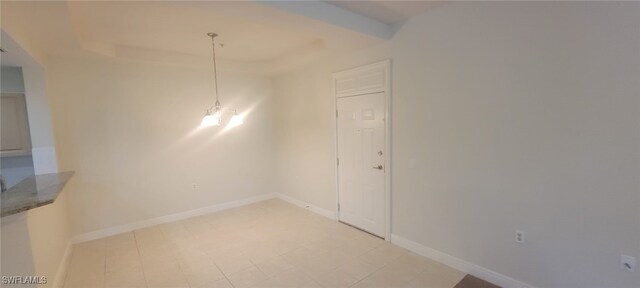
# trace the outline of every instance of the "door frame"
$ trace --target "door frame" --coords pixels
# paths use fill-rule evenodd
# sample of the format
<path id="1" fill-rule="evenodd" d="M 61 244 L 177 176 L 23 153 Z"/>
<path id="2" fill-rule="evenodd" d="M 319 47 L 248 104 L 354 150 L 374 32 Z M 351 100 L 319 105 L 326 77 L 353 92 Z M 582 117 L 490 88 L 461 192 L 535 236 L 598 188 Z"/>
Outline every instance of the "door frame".
<path id="1" fill-rule="evenodd" d="M 386 59 L 381 61 L 349 69 L 336 72 L 332 74 L 333 98 L 333 108 L 334 145 L 335 162 L 336 198 L 336 220 L 340 220 L 339 197 L 338 144 L 337 101 L 340 97 L 336 88 L 336 80 L 343 78 L 377 70 L 383 72 L 384 83 L 379 87 L 368 89 L 357 90 L 343 95 L 343 97 L 372 94 L 375 93 L 383 93 L 385 106 L 385 119 L 384 123 L 385 139 L 384 148 L 385 154 L 384 161 L 385 185 L 384 183 L 385 229 L 384 238 L 387 242 L 391 240 L 391 172 L 392 174 L 391 139 L 391 59 Z"/>

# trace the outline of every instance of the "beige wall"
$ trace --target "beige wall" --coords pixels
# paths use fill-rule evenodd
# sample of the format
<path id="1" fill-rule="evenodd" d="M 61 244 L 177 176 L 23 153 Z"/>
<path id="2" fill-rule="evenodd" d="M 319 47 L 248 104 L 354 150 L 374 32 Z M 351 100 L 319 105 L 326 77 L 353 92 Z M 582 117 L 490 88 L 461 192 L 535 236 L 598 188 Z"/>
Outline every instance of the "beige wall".
<path id="1" fill-rule="evenodd" d="M 244 125 L 227 131 L 222 127 L 198 128 L 205 111 L 214 103 L 211 71 L 138 63 L 129 63 L 102 59 L 90 60 L 52 59 L 47 67 L 60 170 L 73 170 L 77 172 L 67 189 L 74 235 L 131 223 L 273 192 L 273 159 L 271 80 L 267 77 L 226 73 L 225 68 L 220 71 L 220 98 L 223 108 L 237 107 L 239 113 L 247 113 Z M 225 110 L 226 122 L 231 117 L 232 111 Z"/>
<path id="2" fill-rule="evenodd" d="M 322 83 L 330 81 L 330 76 L 325 66 L 318 70 L 303 70 L 296 73 L 276 78 L 274 82 L 274 90 L 277 91 L 275 101 L 276 113 L 277 157 L 278 179 L 276 192 L 284 194 L 329 210 L 335 210 L 335 180 L 333 165 L 333 149 L 328 149 L 333 143 L 332 119 L 328 117 L 333 109 L 333 103 L 331 98 L 321 96 L 331 94 L 331 89 Z"/>
<path id="3" fill-rule="evenodd" d="M 390 42 L 392 63 L 392 152 L 393 234 L 400 236 L 527 283 L 541 287 L 639 287 L 640 274 L 624 272 L 619 268 L 620 253 L 640 256 L 640 179 L 640 80 L 640 4 L 616 2 L 546 3 L 483 2 L 479 3 L 450 3 L 416 17 L 404 25 Z M 283 192 L 327 209 L 334 209 L 335 201 L 331 102 L 330 73 L 339 70 L 325 62 L 277 78 L 276 93 L 279 103 L 279 156 L 285 161 L 280 172 Z M 343 56 L 343 63 L 356 66 L 371 62 L 359 52 Z M 515 229 L 525 230 L 526 243 L 514 243 Z"/>
<path id="4" fill-rule="evenodd" d="M 34 258 L 35 275 L 42 276 L 46 276 L 48 280 L 46 287 L 54 287 L 55 284 L 61 284 L 64 276 L 63 272 L 66 267 L 61 266 L 65 254 L 69 244 L 69 240 L 73 235 L 71 231 L 69 214 L 68 199 L 69 195 L 67 191 L 63 191 L 56 200 L 55 203 L 28 211 L 27 222 L 29 230 L 31 248 Z"/>
<path id="5" fill-rule="evenodd" d="M 342 54 L 324 54 L 316 64 L 285 74 L 274 77 L 275 103 L 275 127 L 278 174 L 276 192 L 280 193 L 331 211 L 336 211 L 335 141 L 334 128 L 335 107 L 332 96 L 331 73 L 364 64 L 376 62 L 388 58 L 390 48 L 385 44 Z"/>

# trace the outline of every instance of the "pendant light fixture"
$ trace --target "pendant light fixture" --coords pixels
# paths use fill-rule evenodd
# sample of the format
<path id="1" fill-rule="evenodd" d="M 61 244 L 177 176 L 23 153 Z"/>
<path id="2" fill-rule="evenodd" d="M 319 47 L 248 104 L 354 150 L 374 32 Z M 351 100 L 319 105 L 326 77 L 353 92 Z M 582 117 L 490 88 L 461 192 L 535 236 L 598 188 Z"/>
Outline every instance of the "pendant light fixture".
<path id="1" fill-rule="evenodd" d="M 230 128 L 232 128 L 243 124 L 243 120 L 242 116 L 237 113 L 237 110 L 234 110 L 234 114 L 230 120 L 228 126 Z"/>
<path id="2" fill-rule="evenodd" d="M 216 33 L 212 33 L 206 33 L 211 38 L 212 42 L 213 66 L 214 78 L 215 94 L 216 98 L 215 104 L 211 108 L 207 109 L 206 113 L 201 123 L 202 126 L 220 126 L 222 118 L 221 111 L 221 105 L 219 101 L 218 89 L 217 76 L 216 57 L 215 52 L 215 38 L 219 35 Z"/>

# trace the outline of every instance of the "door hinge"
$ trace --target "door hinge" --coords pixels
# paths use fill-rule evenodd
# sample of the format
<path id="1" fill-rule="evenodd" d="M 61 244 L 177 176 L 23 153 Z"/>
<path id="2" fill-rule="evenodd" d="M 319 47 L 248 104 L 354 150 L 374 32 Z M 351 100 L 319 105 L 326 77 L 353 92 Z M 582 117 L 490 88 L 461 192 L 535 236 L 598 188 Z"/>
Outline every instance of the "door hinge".
<path id="1" fill-rule="evenodd" d="M 340 203 L 338 203 L 338 207 L 337 208 L 339 213 L 340 209 Z"/>
<path id="2" fill-rule="evenodd" d="M 337 158 L 337 164 L 339 167 L 339 158 Z"/>
<path id="3" fill-rule="evenodd" d="M 336 110 L 336 118 L 338 118 L 338 110 Z"/>

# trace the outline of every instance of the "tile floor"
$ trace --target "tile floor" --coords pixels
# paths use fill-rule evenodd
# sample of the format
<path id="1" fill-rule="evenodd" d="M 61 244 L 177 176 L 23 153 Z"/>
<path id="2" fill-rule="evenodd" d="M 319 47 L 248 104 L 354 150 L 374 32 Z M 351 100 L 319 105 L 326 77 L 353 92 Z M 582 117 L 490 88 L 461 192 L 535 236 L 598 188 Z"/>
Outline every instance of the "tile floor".
<path id="1" fill-rule="evenodd" d="M 236 288 L 255 287 L 438 287 L 452 288 L 464 277 L 464 273 L 415 254 L 358 230 L 315 214 L 282 201 L 274 199 L 251 205 L 139 230 L 89 242 L 74 245 L 64 284 L 64 288 L 117 287 L 232 287 Z"/>

